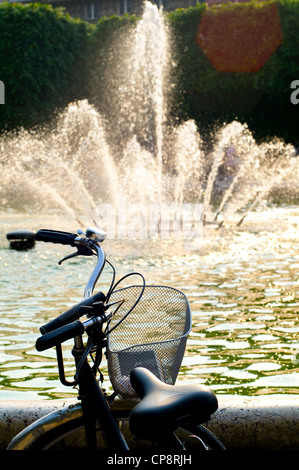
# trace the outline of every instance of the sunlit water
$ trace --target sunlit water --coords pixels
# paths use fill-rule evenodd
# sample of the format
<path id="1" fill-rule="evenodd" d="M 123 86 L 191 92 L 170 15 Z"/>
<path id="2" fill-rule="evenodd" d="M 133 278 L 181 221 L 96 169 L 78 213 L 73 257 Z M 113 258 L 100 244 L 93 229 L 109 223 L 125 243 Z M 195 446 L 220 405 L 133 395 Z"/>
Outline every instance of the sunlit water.
<path id="1" fill-rule="evenodd" d="M 148 284 L 161 284 L 173 286 L 183 291 L 189 297 L 193 318 L 193 328 L 188 340 L 186 352 L 178 378 L 179 383 L 204 383 L 209 385 L 219 394 L 236 394 L 249 395 L 297 393 L 299 384 L 299 257 L 298 241 L 299 208 L 295 207 L 270 207 L 248 215 L 242 229 L 234 230 L 205 228 L 205 237 L 192 246 L 181 243 L 140 240 L 106 240 L 105 246 L 108 259 L 116 265 L 118 278 L 127 272 L 140 271 L 145 275 Z M 34 347 L 40 325 L 61 313 L 82 298 L 84 286 L 93 265 L 92 259 L 75 259 L 60 266 L 56 263 L 71 250 L 66 247 L 37 243 L 34 249 L 24 252 L 11 250 L 4 235 L 9 231 L 24 227 L 33 230 L 43 227 L 74 230 L 78 228 L 75 222 L 57 217 L 29 216 L 6 211 L 1 213 L 0 272 L 0 399 L 43 399 L 73 396 L 77 391 L 61 386 L 58 377 L 54 350 L 38 353 Z M 65 348 L 67 372 L 71 378 L 74 371 L 70 350 L 71 344 L 67 343 Z M 104 272 L 98 287 L 105 292 L 110 284 L 111 271 L 108 267 Z M 104 386 L 110 388 L 106 375 Z M 106 362 L 102 370 L 106 374 Z"/>

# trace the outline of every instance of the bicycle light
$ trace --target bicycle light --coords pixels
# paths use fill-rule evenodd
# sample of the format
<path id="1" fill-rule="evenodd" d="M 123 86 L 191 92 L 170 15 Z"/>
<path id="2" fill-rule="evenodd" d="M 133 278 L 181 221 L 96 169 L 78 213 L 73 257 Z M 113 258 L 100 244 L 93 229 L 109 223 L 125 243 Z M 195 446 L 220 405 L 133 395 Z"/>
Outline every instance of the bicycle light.
<path id="1" fill-rule="evenodd" d="M 93 227 L 89 227 L 86 231 L 86 237 L 93 240 L 98 242 L 102 242 L 104 241 L 106 237 L 106 233 L 103 231 L 97 228 Z"/>

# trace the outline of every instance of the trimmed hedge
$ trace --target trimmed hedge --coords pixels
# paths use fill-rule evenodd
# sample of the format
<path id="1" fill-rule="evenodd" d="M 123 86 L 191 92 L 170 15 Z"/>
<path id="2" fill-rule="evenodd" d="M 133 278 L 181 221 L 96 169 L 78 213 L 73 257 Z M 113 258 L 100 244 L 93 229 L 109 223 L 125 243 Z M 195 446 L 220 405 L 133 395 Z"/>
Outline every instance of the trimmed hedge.
<path id="1" fill-rule="evenodd" d="M 299 108 L 291 103 L 291 82 L 299 79 L 299 0 L 272 0 L 264 2 L 232 3 L 210 6 L 200 4 L 193 8 L 181 9 L 165 14 L 172 34 L 175 67 L 172 72 L 176 84 L 171 113 L 177 119 L 194 119 L 203 133 L 209 134 L 217 125 L 237 119 L 241 122 L 246 122 L 257 138 L 271 138 L 275 135 L 293 143 L 299 141 L 299 129 L 297 123 Z M 0 4 L 0 78 L 5 84 L 5 105 L 0 106 L 0 130 L 13 129 L 23 126 L 28 128 L 47 121 L 71 101 L 84 98 L 99 106 L 109 106 L 103 80 L 108 63 L 115 63 L 115 73 L 118 73 L 118 53 L 110 46 L 122 38 L 122 33 L 135 25 L 136 17 L 132 16 L 103 18 L 95 25 L 71 18 L 61 10 L 45 5 L 34 4 L 26 5 Z M 258 66 L 255 71 L 218 71 L 205 54 L 205 38 L 198 39 L 198 31 L 203 17 L 215 19 L 214 29 L 208 28 L 205 33 L 210 42 L 214 40 L 212 34 L 220 36 L 218 60 L 222 61 L 226 46 L 229 53 L 234 49 L 233 35 L 249 36 L 253 32 L 247 43 L 256 44 L 256 30 L 261 31 L 261 38 L 256 47 L 263 51 L 264 42 L 270 41 L 273 28 L 268 29 L 263 37 L 265 26 L 265 13 L 271 13 L 273 6 L 278 11 L 282 38 L 277 47 L 262 66 Z M 112 89 L 118 83 L 110 76 Z M 117 89 L 114 89 L 113 99 L 117 99 Z M 228 23 L 231 31 L 226 31 Z"/>
<path id="2" fill-rule="evenodd" d="M 5 130 L 18 128 L 22 126 L 29 128 L 51 119 L 56 110 L 67 105 L 71 101 L 85 95 L 83 72 L 90 29 L 88 24 L 71 18 L 60 10 L 47 5 L 32 4 L 28 5 L 2 3 L 0 7 L 0 29 L 1 33 L 0 50 L 0 79 L 5 83 L 5 105 L 0 107 L 0 128 Z"/>
<path id="3" fill-rule="evenodd" d="M 180 73 L 179 84 L 175 101 L 176 107 L 173 112 L 181 116 L 193 118 L 205 132 L 213 131 L 215 125 L 236 119 L 242 122 L 246 122 L 257 138 L 271 138 L 275 135 L 289 141 L 299 141 L 299 129 L 297 124 L 299 108 L 291 104 L 290 97 L 291 93 L 290 86 L 292 81 L 299 78 L 299 37 L 298 33 L 299 15 L 299 0 L 279 0 L 275 2 L 232 3 L 210 6 L 202 5 L 184 10 L 178 10 L 168 15 L 172 27 L 176 45 L 178 66 Z M 196 41 L 199 27 L 204 13 L 218 18 L 218 33 L 223 42 L 228 42 L 234 33 L 247 38 L 248 43 L 256 41 L 256 48 L 260 48 L 253 28 L 252 37 L 248 37 L 253 21 L 254 11 L 258 15 L 263 9 L 267 12 L 271 5 L 277 5 L 282 33 L 282 42 L 259 70 L 254 73 L 250 72 L 219 72 L 212 64 Z M 228 23 L 228 18 L 235 20 L 234 29 L 227 34 L 225 28 Z M 270 39 L 265 35 L 264 41 Z M 230 21 L 231 29 L 234 21 Z"/>

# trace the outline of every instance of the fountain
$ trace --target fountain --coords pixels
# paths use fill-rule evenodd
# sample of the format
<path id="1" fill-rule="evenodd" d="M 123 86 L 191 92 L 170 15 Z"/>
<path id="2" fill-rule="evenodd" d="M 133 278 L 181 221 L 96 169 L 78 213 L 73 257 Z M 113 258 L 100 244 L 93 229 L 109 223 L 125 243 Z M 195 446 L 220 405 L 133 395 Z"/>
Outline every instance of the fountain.
<path id="1" fill-rule="evenodd" d="M 169 87 L 168 74 L 171 53 L 167 27 L 164 23 L 162 13 L 151 3 L 146 2 L 143 17 L 138 23 L 131 41 L 130 59 L 120 65 L 117 82 L 119 109 L 110 114 L 119 118 L 107 127 L 107 117 L 85 100 L 70 104 L 61 115 L 54 131 L 37 132 L 21 131 L 17 136 L 8 134 L 1 138 L 1 172 L 0 203 L 2 207 L 25 211 L 37 210 L 61 212 L 81 224 L 91 223 L 106 227 L 112 238 L 166 238 L 171 235 L 193 237 L 200 232 L 198 225 L 218 227 L 241 224 L 249 211 L 258 206 L 275 187 L 296 186 L 299 165 L 292 146 L 279 142 L 257 144 L 246 126 L 236 122 L 226 125 L 216 134 L 212 148 L 208 152 L 204 146 L 198 129 L 192 120 L 172 128 L 168 121 L 165 87 Z M 125 121 L 127 130 L 122 132 L 117 152 L 111 129 L 121 129 Z"/>
<path id="2" fill-rule="evenodd" d="M 168 73 L 171 50 L 162 14 L 155 6 L 146 2 L 144 14 L 125 49 L 124 63 L 118 64 L 118 82 L 107 86 L 107 91 L 118 90 L 116 100 L 112 95 L 104 97 L 116 106 L 108 115 L 85 100 L 70 104 L 61 115 L 54 130 L 21 131 L 17 134 L 6 134 L 0 138 L 0 218 L 3 230 L 15 230 L 8 240 L 14 242 L 42 227 L 64 230 L 74 230 L 95 224 L 108 231 L 108 239 L 104 246 L 110 259 L 117 258 L 118 276 L 141 267 L 148 283 L 171 285 L 187 293 L 193 316 L 193 324 L 179 381 L 187 383 L 206 383 L 214 388 L 224 409 L 216 417 L 216 430 L 230 428 L 238 434 L 224 432 L 226 438 L 249 448 L 256 446 L 257 428 L 264 426 L 261 436 L 277 449 L 284 444 L 286 435 L 292 442 L 298 434 L 292 425 L 298 422 L 299 349 L 298 336 L 298 243 L 299 207 L 268 204 L 269 199 L 283 190 L 292 195 L 298 193 L 299 159 L 295 156 L 293 147 L 280 141 L 257 143 L 246 125 L 232 121 L 214 134 L 213 143 L 207 147 L 201 137 L 200 130 L 192 120 L 171 127 L 165 89 L 170 89 Z M 7 422 L 25 414 L 27 425 L 31 399 L 45 404 L 40 410 L 51 408 L 51 399 L 72 398 L 73 391 L 66 391 L 57 378 L 56 360 L 49 356 L 38 356 L 32 345 L 40 325 L 72 306 L 78 299 L 89 260 L 72 261 L 59 269 L 56 264 L 64 247 L 37 245 L 31 252 L 11 252 L 0 244 L 1 272 L 0 281 L 2 306 L 0 343 L 1 369 L 0 393 L 5 417 L 2 438 L 7 438 Z M 246 428 L 247 442 L 239 438 L 239 426 L 232 426 L 239 415 Z M 109 271 L 101 280 L 101 291 L 110 287 L 111 277 Z M 187 240 L 180 252 L 178 240 Z M 278 429 L 273 433 L 273 415 Z M 113 76 L 112 70 L 107 70 L 107 77 Z"/>

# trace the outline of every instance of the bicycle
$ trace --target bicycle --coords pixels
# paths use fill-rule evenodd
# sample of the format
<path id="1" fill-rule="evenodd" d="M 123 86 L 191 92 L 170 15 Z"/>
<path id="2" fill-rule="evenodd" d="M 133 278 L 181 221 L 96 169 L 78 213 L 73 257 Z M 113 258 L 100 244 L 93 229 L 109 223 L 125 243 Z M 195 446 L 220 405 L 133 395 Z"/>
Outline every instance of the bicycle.
<path id="1" fill-rule="evenodd" d="M 177 289 L 165 286 L 147 286 L 143 275 L 137 272 L 129 273 L 116 282 L 116 270 L 108 260 L 102 247 L 106 234 L 98 228 L 92 228 L 74 233 L 43 229 L 36 232 L 35 240 L 75 247 L 77 251 L 63 258 L 59 263 L 76 256 L 97 256 L 97 261 L 86 285 L 83 299 L 71 308 L 40 328 L 41 336 L 37 338 L 36 349 L 41 352 L 55 346 L 60 381 L 64 386 L 78 388 L 78 402 L 51 413 L 35 421 L 13 438 L 6 450 L 66 450 L 70 448 L 119 452 L 131 450 L 155 452 L 183 452 L 200 449 L 225 450 L 223 444 L 203 425 L 218 408 L 217 397 L 211 389 L 203 385 L 174 385 L 184 354 L 188 335 L 191 329 L 191 313 L 189 303 L 185 295 Z M 65 341 L 74 339 L 72 353 L 75 363 L 75 374 L 72 380 L 66 377 L 62 345 Z M 110 286 L 106 295 L 102 292 L 94 293 L 95 287 L 107 262 L 113 272 Z M 106 352 L 109 377 L 114 391 L 110 395 L 103 388 L 103 374 L 100 368 L 104 351 Z M 122 281 L 128 280 L 130 276 L 138 276 L 139 282 L 121 288 Z"/>

